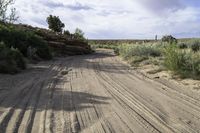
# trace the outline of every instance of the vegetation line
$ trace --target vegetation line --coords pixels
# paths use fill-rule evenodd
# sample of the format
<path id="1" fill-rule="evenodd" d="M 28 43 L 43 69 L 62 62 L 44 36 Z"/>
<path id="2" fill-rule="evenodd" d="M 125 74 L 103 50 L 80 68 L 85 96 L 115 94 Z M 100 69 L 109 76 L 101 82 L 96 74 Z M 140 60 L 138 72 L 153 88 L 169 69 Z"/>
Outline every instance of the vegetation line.
<path id="1" fill-rule="evenodd" d="M 138 40 L 132 41 L 128 40 L 128 42 L 123 43 L 115 41 L 109 41 L 108 39 L 106 44 L 104 40 L 103 43 L 99 43 L 102 41 L 92 41 L 94 40 L 89 41 L 90 44 L 93 49 L 99 48 L 114 49 L 114 50 L 116 54 L 121 56 L 124 60 L 128 61 L 131 65 L 135 67 L 139 67 L 142 65 L 146 64 L 151 64 L 159 67 L 159 69 L 152 72 L 151 73 L 161 72 L 159 71 L 165 70 L 173 72 L 173 74 L 178 76 L 181 78 L 188 78 L 199 79 L 200 77 L 200 40 L 198 39 L 186 39 L 188 40 L 182 39 L 178 40 L 172 36 L 170 35 L 166 35 L 168 36 L 163 36 L 163 38 L 162 39 L 157 41 L 153 40 L 152 41 L 142 40 L 136 41 Z"/>

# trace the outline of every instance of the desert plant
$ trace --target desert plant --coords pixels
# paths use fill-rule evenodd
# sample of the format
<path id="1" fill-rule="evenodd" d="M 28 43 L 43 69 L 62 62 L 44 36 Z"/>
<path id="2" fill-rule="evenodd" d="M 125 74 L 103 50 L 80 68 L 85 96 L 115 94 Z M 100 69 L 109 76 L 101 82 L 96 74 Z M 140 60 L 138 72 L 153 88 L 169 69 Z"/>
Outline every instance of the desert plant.
<path id="1" fill-rule="evenodd" d="M 187 44 L 182 42 L 183 43 L 178 43 L 178 47 L 181 49 L 187 49 L 188 47 L 188 45 Z"/>
<path id="2" fill-rule="evenodd" d="M 140 62 L 147 60 L 148 60 L 148 57 L 141 56 L 143 57 L 139 56 L 133 56 L 135 57 L 131 57 L 128 62 L 133 66 L 137 67 L 138 66 Z"/>
<path id="3" fill-rule="evenodd" d="M 136 45 L 130 44 L 132 45 L 128 44 L 121 44 L 123 45 L 119 45 L 115 50 L 116 54 L 118 54 L 124 58 L 126 60 L 133 66 L 137 66 L 142 62 L 146 60 L 151 60 L 149 59 L 154 58 L 157 57 L 155 58 L 162 56 L 162 48 L 160 44 L 159 45 L 157 44 L 148 44 L 138 45 L 134 44 Z"/>
<path id="4" fill-rule="evenodd" d="M 196 78 L 200 76 L 200 57 L 199 53 L 195 53 L 187 50 L 181 50 L 175 45 L 177 44 L 172 44 L 165 48 L 165 57 L 164 64 L 167 69 L 172 71 L 177 74 L 185 78 L 186 77 Z"/>
<path id="5" fill-rule="evenodd" d="M 0 44 L 0 72 L 3 73 L 15 73 L 26 68 L 26 64 L 24 60 L 23 56 L 18 49 L 11 48 L 7 48 L 6 46 L 2 41 Z"/>
<path id="6" fill-rule="evenodd" d="M 29 45 L 27 46 L 31 46 L 31 47 L 36 49 L 36 52 L 35 52 L 37 56 L 38 56 L 42 59 L 48 60 L 52 58 L 52 56 L 49 48 L 45 41 L 40 37 L 36 35 L 33 34 L 29 36 L 27 40 L 27 41 Z"/>
<path id="7" fill-rule="evenodd" d="M 77 28 L 76 29 L 74 34 L 74 38 L 80 40 L 85 40 L 84 33 L 81 29 Z"/>
<path id="8" fill-rule="evenodd" d="M 161 56 L 161 51 L 155 47 L 154 46 L 138 45 L 136 46 L 131 46 L 126 48 L 124 52 L 125 52 L 124 54 L 125 58 L 133 56 L 139 56 L 150 57 L 148 56 L 156 57 Z"/>
<path id="9" fill-rule="evenodd" d="M 119 50 L 119 48 L 117 47 L 114 48 L 114 52 L 116 55 L 120 55 Z"/>
<path id="10" fill-rule="evenodd" d="M 191 49 L 195 52 L 199 51 L 200 49 L 200 41 L 195 40 L 197 41 L 192 42 L 191 47 Z"/>
<path id="11" fill-rule="evenodd" d="M 15 60 L 17 67 L 21 69 L 25 69 L 26 68 L 26 64 L 23 56 L 19 50 L 14 48 L 11 48 L 11 52 L 9 53 L 12 59 Z"/>
<path id="12" fill-rule="evenodd" d="M 166 35 L 162 37 L 162 42 L 167 42 L 171 44 L 172 43 L 177 43 L 177 39 L 171 35 Z"/>
<path id="13" fill-rule="evenodd" d="M 164 51 L 165 57 L 164 64 L 169 70 L 174 71 L 178 71 L 182 65 L 183 63 L 184 65 L 184 61 L 183 57 L 184 59 L 184 54 L 179 52 L 177 48 L 176 44 L 172 43 L 174 44 L 172 44 L 165 48 L 165 53 Z"/>
<path id="14" fill-rule="evenodd" d="M 69 36 L 71 35 L 70 31 L 68 30 L 64 30 L 64 33 L 62 34 Z"/>
<path id="15" fill-rule="evenodd" d="M 0 25 L 0 41 L 1 41 L 5 42 L 6 47 L 12 48 L 10 47 L 17 48 L 25 57 L 29 56 L 27 54 L 28 47 L 32 46 L 31 47 L 36 49 L 36 52 L 39 57 L 43 59 L 50 59 L 51 57 L 51 55 L 49 49 L 47 45 L 42 38 L 41 38 L 33 33 L 33 32 L 21 30 L 16 28 L 12 26 L 10 26 Z"/>

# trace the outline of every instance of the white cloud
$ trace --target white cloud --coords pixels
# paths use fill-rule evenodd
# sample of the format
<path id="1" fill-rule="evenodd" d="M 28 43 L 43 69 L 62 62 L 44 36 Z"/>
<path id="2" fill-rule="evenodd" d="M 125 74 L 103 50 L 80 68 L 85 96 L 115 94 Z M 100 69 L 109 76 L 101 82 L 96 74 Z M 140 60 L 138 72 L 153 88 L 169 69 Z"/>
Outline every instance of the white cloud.
<path id="1" fill-rule="evenodd" d="M 84 30 L 88 38 L 153 38 L 156 34 L 160 35 L 167 34 L 171 34 L 179 36 L 186 37 L 191 35 L 200 36 L 200 24 L 199 20 L 200 14 L 199 12 L 200 8 L 188 6 L 180 0 L 175 1 L 173 0 L 130 0 L 125 0 L 121 1 L 115 0 L 80 0 L 82 1 L 74 0 L 68 0 L 70 1 L 62 0 L 32 0 L 31 2 L 26 0 L 17 0 L 15 4 L 20 16 L 20 22 L 33 25 L 34 26 L 47 27 L 46 21 L 46 17 L 50 14 L 52 14 L 60 17 L 65 24 L 67 29 L 73 32 L 75 28 L 78 27 Z"/>

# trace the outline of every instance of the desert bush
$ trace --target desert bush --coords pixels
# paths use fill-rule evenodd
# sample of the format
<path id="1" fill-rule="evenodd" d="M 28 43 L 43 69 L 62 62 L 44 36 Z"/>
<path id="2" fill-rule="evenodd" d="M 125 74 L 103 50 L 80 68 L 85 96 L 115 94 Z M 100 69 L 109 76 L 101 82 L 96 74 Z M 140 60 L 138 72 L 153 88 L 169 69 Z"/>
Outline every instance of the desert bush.
<path id="1" fill-rule="evenodd" d="M 182 68 L 182 64 L 184 64 L 183 60 L 184 61 L 183 57 L 184 59 L 184 54 L 179 52 L 176 45 L 174 44 L 173 44 L 169 45 L 169 46 L 165 48 L 165 56 L 164 65 L 170 70 L 174 71 L 178 71 L 181 66 Z"/>
<path id="2" fill-rule="evenodd" d="M 160 49 L 152 45 L 124 45 L 119 47 L 119 52 L 125 59 L 133 56 L 137 56 L 150 57 L 148 56 L 152 57 L 156 57 L 161 56 L 161 52 Z"/>
<path id="3" fill-rule="evenodd" d="M 195 52 L 199 51 L 200 49 L 200 41 L 194 40 L 196 41 L 193 41 L 191 45 L 191 49 Z"/>
<path id="4" fill-rule="evenodd" d="M 43 39 L 36 35 L 32 34 L 31 33 L 29 37 L 28 37 L 27 41 L 29 45 L 30 46 L 36 49 L 36 55 L 43 59 L 48 60 L 52 58 L 52 56 L 49 48 L 47 44 Z"/>
<path id="5" fill-rule="evenodd" d="M 117 47 L 114 48 L 114 52 L 116 55 L 120 55 L 119 50 L 119 48 Z"/>
<path id="6" fill-rule="evenodd" d="M 198 78 L 196 77 L 200 76 L 200 55 L 199 53 L 195 53 L 191 51 L 186 50 L 182 50 L 178 49 L 177 45 L 174 43 L 165 48 L 165 55 L 164 64 L 167 69 L 172 71 L 177 74 L 185 78 L 185 77 Z"/>
<path id="7" fill-rule="evenodd" d="M 143 57 L 139 56 L 134 56 L 129 59 L 129 63 L 133 66 L 137 67 L 138 66 L 140 62 L 147 60 L 148 60 L 148 57 L 141 56 Z"/>
<path id="8" fill-rule="evenodd" d="M 24 60 L 23 56 L 18 49 L 11 48 L 7 48 L 5 44 L 1 42 L 0 45 L 0 72 L 3 73 L 12 73 L 10 74 L 16 73 L 21 70 L 25 69 L 26 68 L 26 64 Z"/>
<path id="9" fill-rule="evenodd" d="M 178 47 L 181 49 L 187 49 L 188 47 L 188 45 L 187 44 L 182 42 L 183 43 L 178 43 Z"/>
<path id="10" fill-rule="evenodd" d="M 151 44 L 145 43 L 147 44 L 139 45 L 135 45 L 125 44 L 118 46 L 115 50 L 116 54 L 118 54 L 124 58 L 126 60 L 133 66 L 137 66 L 136 67 L 142 62 L 146 60 L 148 60 L 152 58 L 157 58 L 161 56 L 162 56 L 162 47 L 161 47 L 162 45 L 155 44 Z"/>
<path id="11" fill-rule="evenodd" d="M 36 48 L 37 52 L 36 52 L 39 57 L 43 59 L 49 59 L 51 58 L 51 54 L 48 47 L 42 38 L 41 38 L 33 33 L 28 31 L 24 31 L 16 28 L 12 26 L 0 25 L 0 41 L 1 41 L 5 42 L 6 46 L 7 47 L 12 48 L 10 47 L 17 48 L 26 58 L 27 56 L 27 51 L 29 46 Z"/>
<path id="12" fill-rule="evenodd" d="M 161 42 L 167 42 L 171 44 L 172 43 L 177 43 L 177 39 L 171 35 L 166 35 L 164 36 L 163 36 L 161 40 L 163 41 Z"/>
<path id="13" fill-rule="evenodd" d="M 116 46 L 112 45 L 104 45 L 98 44 L 100 45 L 92 45 L 96 48 L 100 48 L 109 49 L 114 49 L 118 46 L 114 45 Z"/>
<path id="14" fill-rule="evenodd" d="M 69 30 L 64 30 L 63 34 L 67 36 L 70 36 L 71 34 Z"/>
<path id="15" fill-rule="evenodd" d="M 82 40 L 86 40 L 84 36 L 84 33 L 81 29 L 77 28 L 76 27 L 75 32 L 73 35 L 75 39 Z"/>

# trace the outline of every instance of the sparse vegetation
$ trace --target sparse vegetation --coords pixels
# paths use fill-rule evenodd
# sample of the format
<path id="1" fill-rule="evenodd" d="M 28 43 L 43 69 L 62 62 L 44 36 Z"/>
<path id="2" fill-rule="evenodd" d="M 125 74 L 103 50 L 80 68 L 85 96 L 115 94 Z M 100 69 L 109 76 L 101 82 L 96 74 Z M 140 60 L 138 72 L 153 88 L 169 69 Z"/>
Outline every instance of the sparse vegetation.
<path id="1" fill-rule="evenodd" d="M 162 54 L 162 52 L 160 48 L 155 44 L 146 44 L 140 45 L 134 44 L 130 45 L 132 44 L 124 44 L 120 45 L 116 48 L 115 48 L 114 52 L 123 57 L 123 59 L 127 60 L 131 65 L 136 66 L 137 66 L 142 62 L 146 60 L 150 60 L 152 57 L 156 57 L 156 58 L 161 56 Z"/>
<path id="2" fill-rule="evenodd" d="M 177 44 L 172 44 L 165 48 L 165 57 L 164 64 L 166 67 L 167 68 L 172 71 L 176 74 L 178 74 L 184 78 L 188 77 L 195 78 L 199 78 L 200 74 L 200 53 L 197 53 L 190 50 L 181 50 L 175 45 Z"/>
<path id="3" fill-rule="evenodd" d="M 119 45 L 115 51 L 118 54 L 123 57 L 123 59 L 127 60 L 130 64 L 134 66 L 138 66 L 144 61 L 152 64 L 153 65 L 157 65 L 161 68 L 163 69 L 163 67 L 167 70 L 174 72 L 174 74 L 178 75 L 183 78 L 188 78 L 199 79 L 200 75 L 200 54 L 199 49 L 200 51 L 200 45 L 199 41 L 195 40 L 191 40 L 187 42 L 181 42 L 177 44 L 176 41 L 171 41 L 168 43 L 160 43 L 160 42 L 152 44 L 153 43 L 146 43 L 141 45 L 135 44 L 125 44 Z"/>
<path id="4" fill-rule="evenodd" d="M 94 49 L 100 48 L 109 49 L 115 49 L 119 46 L 117 45 L 111 45 L 97 44 L 91 44 L 90 42 L 91 47 Z"/>
<path id="5" fill-rule="evenodd" d="M 12 74 L 17 73 L 17 72 L 26 68 L 26 64 L 24 59 L 23 56 L 19 50 L 12 47 L 10 48 L 6 47 L 5 43 L 1 42 L 0 43 L 0 73 L 8 73 Z"/>

